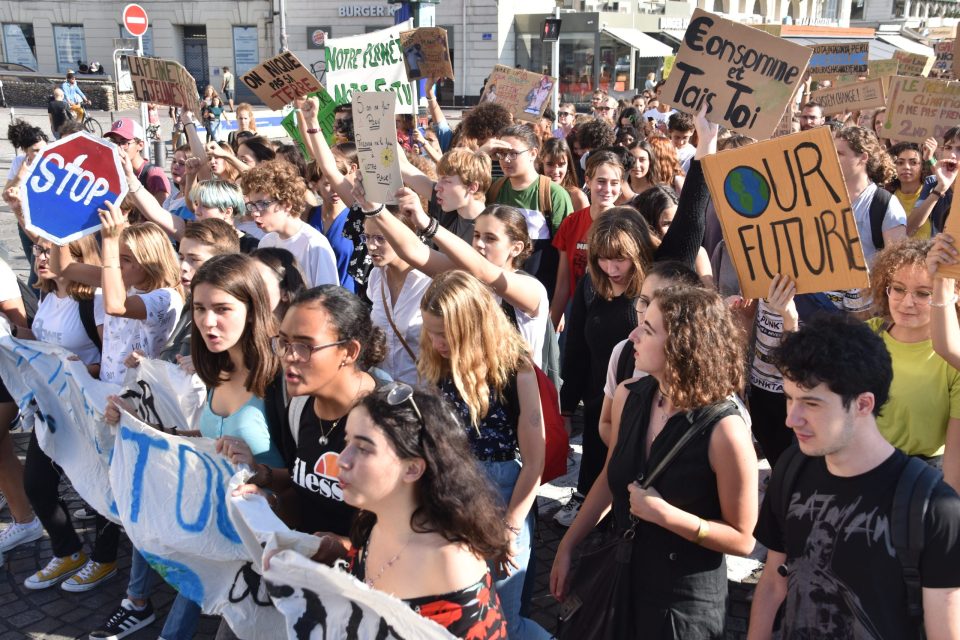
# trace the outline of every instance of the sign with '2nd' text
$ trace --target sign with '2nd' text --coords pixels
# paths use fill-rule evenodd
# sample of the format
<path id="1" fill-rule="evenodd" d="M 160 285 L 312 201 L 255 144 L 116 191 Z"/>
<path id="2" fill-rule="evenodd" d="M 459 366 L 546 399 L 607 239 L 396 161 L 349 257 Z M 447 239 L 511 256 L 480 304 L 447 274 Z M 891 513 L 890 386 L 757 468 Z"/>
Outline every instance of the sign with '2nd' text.
<path id="1" fill-rule="evenodd" d="M 812 51 L 806 47 L 697 9 L 693 13 L 672 71 L 661 93 L 661 99 L 676 109 L 696 115 L 705 103 L 708 107 L 707 117 L 710 121 L 756 139 L 768 139 L 776 129 L 787 106 L 803 79 Z"/>

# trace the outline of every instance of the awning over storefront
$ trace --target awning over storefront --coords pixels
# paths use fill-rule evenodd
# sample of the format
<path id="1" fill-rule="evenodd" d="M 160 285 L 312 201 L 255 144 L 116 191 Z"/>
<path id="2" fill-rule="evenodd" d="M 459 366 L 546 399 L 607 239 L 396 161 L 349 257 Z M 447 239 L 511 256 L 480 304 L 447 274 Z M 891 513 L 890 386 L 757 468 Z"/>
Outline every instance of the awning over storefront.
<path id="1" fill-rule="evenodd" d="M 881 40 L 892 45 L 898 49 L 908 52 L 934 58 L 935 54 L 933 48 L 926 46 L 908 38 L 900 35 L 891 35 L 878 33 L 876 37 Z"/>
<path id="2" fill-rule="evenodd" d="M 607 34 L 619 41 L 637 50 L 638 57 L 643 58 L 657 58 L 667 56 L 674 55 L 674 50 L 670 47 L 660 42 L 637 29 L 620 27 L 603 27 L 601 32 Z"/>

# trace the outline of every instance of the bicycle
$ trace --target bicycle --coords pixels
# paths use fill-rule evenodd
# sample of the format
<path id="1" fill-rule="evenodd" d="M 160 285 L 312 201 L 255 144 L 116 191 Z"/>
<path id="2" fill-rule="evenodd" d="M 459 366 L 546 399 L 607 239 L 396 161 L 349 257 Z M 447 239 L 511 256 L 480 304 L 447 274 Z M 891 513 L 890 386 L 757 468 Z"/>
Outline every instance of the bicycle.
<path id="1" fill-rule="evenodd" d="M 74 114 L 74 118 L 80 122 L 85 131 L 97 137 L 102 137 L 102 125 L 95 119 L 89 115 L 82 105 L 77 104 L 70 107 Z"/>

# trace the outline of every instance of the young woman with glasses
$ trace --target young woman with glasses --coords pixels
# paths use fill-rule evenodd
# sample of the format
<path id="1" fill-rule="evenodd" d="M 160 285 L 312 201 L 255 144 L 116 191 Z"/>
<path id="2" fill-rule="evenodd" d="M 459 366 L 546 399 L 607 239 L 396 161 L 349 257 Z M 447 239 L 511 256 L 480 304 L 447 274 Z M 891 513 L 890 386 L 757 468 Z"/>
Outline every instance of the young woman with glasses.
<path id="1" fill-rule="evenodd" d="M 364 397 L 350 413 L 346 423 L 346 445 L 340 457 L 340 476 L 345 501 L 360 510 L 351 531 L 350 572 L 369 586 L 401 598 L 423 616 L 434 620 L 456 637 L 484 640 L 506 638 L 506 626 L 487 562 L 509 553 L 503 522 L 503 510 L 479 466 L 472 459 L 465 429 L 449 404 L 438 391 L 393 383 Z"/>

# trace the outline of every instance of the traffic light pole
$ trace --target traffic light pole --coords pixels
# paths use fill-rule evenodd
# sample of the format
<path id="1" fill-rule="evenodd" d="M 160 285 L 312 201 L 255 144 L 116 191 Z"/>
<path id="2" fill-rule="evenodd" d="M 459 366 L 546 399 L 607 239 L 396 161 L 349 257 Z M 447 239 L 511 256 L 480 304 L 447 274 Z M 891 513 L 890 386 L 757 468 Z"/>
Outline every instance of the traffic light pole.
<path id="1" fill-rule="evenodd" d="M 559 99 L 561 79 L 559 57 L 559 37 L 552 44 L 552 55 L 551 66 L 556 82 L 552 96 L 552 108 L 554 115 L 553 127 L 556 128 L 558 124 Z M 560 8 L 558 3 L 554 9 L 554 18 L 560 19 Z"/>

